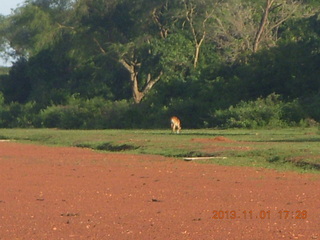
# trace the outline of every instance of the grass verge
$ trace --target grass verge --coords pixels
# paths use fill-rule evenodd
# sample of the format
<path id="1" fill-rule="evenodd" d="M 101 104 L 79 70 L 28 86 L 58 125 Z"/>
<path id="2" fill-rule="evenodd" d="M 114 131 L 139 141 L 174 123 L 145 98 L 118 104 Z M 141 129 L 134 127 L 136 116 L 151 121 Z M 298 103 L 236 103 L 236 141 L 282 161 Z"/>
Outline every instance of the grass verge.
<path id="1" fill-rule="evenodd" d="M 99 151 L 116 152 L 121 152 L 125 151 L 129 153 L 144 154 L 155 154 L 164 156 L 181 158 L 188 157 L 220 156 L 225 158 L 218 158 L 207 160 L 202 160 L 198 162 L 235 166 L 244 166 L 270 168 L 282 171 L 295 171 L 313 173 L 320 173 L 320 138 L 319 129 L 315 128 L 291 128 L 289 129 L 254 130 L 238 129 L 217 130 L 211 129 L 185 130 L 179 135 L 170 133 L 168 130 L 68 130 L 46 129 L 0 129 L 0 140 L 13 140 L 21 142 L 32 142 L 38 144 L 91 148 Z"/>

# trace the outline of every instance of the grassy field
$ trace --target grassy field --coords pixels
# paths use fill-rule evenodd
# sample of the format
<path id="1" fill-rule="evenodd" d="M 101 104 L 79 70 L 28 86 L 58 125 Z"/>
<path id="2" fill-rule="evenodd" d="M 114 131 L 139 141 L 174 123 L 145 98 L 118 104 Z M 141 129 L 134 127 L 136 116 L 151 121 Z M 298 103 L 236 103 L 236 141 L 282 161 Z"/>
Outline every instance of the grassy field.
<path id="1" fill-rule="evenodd" d="M 173 134 L 168 130 L 68 130 L 46 129 L 0 129 L 0 139 L 5 140 L 13 140 L 21 142 L 31 142 L 37 144 L 67 146 L 91 148 L 98 151 L 121 152 L 140 154 L 156 154 L 166 156 L 181 158 L 182 161 L 184 157 L 204 157 L 213 156 L 218 158 L 207 160 L 196 160 L 205 163 L 211 163 L 224 165 L 272 168 L 282 171 L 292 171 L 320 173 L 320 132 L 318 128 L 292 128 L 288 129 L 257 130 L 235 129 L 220 130 L 208 129 L 185 130 L 180 134 Z"/>

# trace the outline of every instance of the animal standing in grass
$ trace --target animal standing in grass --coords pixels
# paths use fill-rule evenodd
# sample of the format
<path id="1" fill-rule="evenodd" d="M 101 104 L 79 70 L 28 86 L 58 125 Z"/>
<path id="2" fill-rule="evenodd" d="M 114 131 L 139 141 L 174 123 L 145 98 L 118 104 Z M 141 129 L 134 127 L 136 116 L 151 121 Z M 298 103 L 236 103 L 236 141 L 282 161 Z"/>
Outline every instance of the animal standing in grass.
<path id="1" fill-rule="evenodd" d="M 176 133 L 174 132 L 179 133 L 181 129 L 181 123 L 179 118 L 175 116 L 171 117 L 171 124 L 172 132 L 174 133 Z"/>

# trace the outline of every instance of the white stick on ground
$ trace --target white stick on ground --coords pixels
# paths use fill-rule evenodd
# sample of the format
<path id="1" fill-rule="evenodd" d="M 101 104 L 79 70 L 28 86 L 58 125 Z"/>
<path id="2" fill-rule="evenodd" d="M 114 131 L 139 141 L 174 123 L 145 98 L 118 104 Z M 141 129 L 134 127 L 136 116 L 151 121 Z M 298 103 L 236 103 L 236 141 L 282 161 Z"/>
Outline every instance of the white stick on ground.
<path id="1" fill-rule="evenodd" d="M 227 157 L 188 157 L 186 158 L 182 158 L 186 161 L 199 160 L 217 159 L 218 158 L 223 159 L 227 159 Z"/>

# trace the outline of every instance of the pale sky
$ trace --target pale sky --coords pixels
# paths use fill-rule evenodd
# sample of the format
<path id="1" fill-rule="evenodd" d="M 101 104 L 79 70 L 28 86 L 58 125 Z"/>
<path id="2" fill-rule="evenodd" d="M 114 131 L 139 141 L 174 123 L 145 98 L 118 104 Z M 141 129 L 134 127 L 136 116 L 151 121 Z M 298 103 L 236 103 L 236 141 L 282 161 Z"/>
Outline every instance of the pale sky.
<path id="1" fill-rule="evenodd" d="M 22 4 L 23 2 L 24 4 L 24 0 L 0 0 L 0 14 L 5 15 L 7 15 L 11 13 L 11 10 L 17 8 L 17 6 Z"/>
<path id="2" fill-rule="evenodd" d="M 3 15 L 7 15 L 11 14 L 12 10 L 13 9 L 17 8 L 17 7 L 22 5 L 24 2 L 24 0 L 0 0 L 0 14 Z M 2 59 L 0 57 L 0 66 L 10 66 L 11 64 L 11 62 L 6 62 Z"/>

